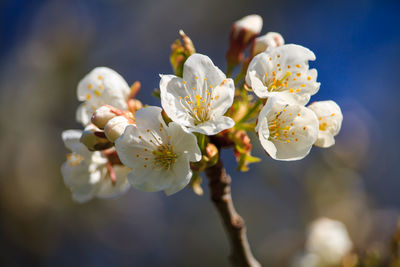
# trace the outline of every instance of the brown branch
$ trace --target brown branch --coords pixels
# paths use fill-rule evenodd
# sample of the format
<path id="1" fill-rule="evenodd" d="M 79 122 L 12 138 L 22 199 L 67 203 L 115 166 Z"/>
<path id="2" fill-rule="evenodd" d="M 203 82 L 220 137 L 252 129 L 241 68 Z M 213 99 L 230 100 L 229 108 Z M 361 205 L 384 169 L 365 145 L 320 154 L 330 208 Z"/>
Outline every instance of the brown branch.
<path id="1" fill-rule="evenodd" d="M 236 211 L 233 204 L 231 194 L 231 178 L 226 172 L 221 159 L 213 166 L 206 169 L 206 174 L 209 180 L 209 185 L 211 193 L 211 198 L 219 213 L 223 222 L 224 227 L 229 239 L 231 248 L 231 254 L 229 258 L 233 266 L 261 266 L 257 260 L 253 256 L 247 239 L 245 222 L 241 216 Z"/>

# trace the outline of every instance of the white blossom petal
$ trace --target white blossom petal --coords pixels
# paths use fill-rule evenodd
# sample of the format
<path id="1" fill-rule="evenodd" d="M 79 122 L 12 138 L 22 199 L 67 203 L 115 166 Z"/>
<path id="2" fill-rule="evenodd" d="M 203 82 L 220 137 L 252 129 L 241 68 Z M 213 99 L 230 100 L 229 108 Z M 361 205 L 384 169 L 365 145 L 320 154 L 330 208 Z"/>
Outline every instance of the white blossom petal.
<path id="1" fill-rule="evenodd" d="M 134 169 L 139 165 L 143 165 L 147 164 L 146 161 L 154 159 L 153 158 L 152 152 L 155 147 L 152 143 L 149 142 L 150 138 L 147 134 L 140 129 L 133 125 L 128 125 L 125 130 L 121 137 L 116 140 L 115 145 L 118 154 L 121 161 L 124 165 Z"/>
<path id="2" fill-rule="evenodd" d="M 72 192 L 73 199 L 79 202 L 85 202 L 95 197 L 110 197 L 125 192 L 127 188 L 123 181 L 124 178 L 116 171 L 118 183 L 111 185 L 111 179 L 107 167 L 108 160 L 100 151 L 91 152 L 79 141 L 82 133 L 80 130 L 67 130 L 62 133 L 62 138 L 67 148 L 71 150 L 72 153 L 67 154 L 67 161 L 61 166 L 61 171 L 65 184 Z"/>
<path id="3" fill-rule="evenodd" d="M 62 166 L 61 170 L 64 180 L 65 184 L 69 187 L 73 195 L 73 199 L 79 202 L 85 202 L 89 200 L 95 196 L 98 187 L 98 183 L 92 181 L 99 180 L 102 174 L 100 170 L 90 170 L 90 161 L 82 159 L 84 158 L 77 153 L 73 153 L 68 155 L 68 159 Z"/>
<path id="4" fill-rule="evenodd" d="M 329 100 L 330 101 L 320 101 L 314 102 L 307 107 L 316 113 L 315 114 L 318 118 L 319 122 L 319 126 L 318 137 L 316 141 L 315 145 L 324 148 L 329 147 L 335 144 L 335 140 L 334 137 L 338 134 L 341 128 L 343 117 L 340 107 L 333 101 Z"/>
<path id="5" fill-rule="evenodd" d="M 223 82 L 226 78 L 225 74 L 217 67 L 213 63 L 211 59 L 207 56 L 200 54 L 193 54 L 186 60 L 184 64 L 183 75 L 183 80 L 187 81 L 189 88 L 195 87 L 197 88 L 201 88 L 209 86 L 209 85 L 216 86 Z"/>
<path id="6" fill-rule="evenodd" d="M 223 116 L 232 105 L 233 104 L 235 88 L 234 83 L 232 79 L 224 79 L 221 83 L 212 90 L 211 97 L 214 100 L 210 102 L 211 112 L 212 110 L 212 116 L 215 117 Z"/>
<path id="7" fill-rule="evenodd" d="M 172 75 L 161 75 L 160 88 L 162 106 L 169 117 L 174 121 L 190 129 L 190 131 L 203 133 L 208 135 L 212 135 L 219 132 L 209 132 L 205 129 L 219 129 L 222 127 L 216 126 L 202 128 L 201 125 L 205 124 L 207 125 L 213 121 L 218 121 L 220 116 L 223 116 L 232 104 L 235 90 L 232 79 L 227 79 L 223 72 L 217 68 L 207 56 L 195 54 L 188 58 L 184 65 L 183 75 L 183 79 Z"/>
<path id="8" fill-rule="evenodd" d="M 165 188 L 170 184 L 170 180 L 164 179 L 166 174 L 160 171 L 162 170 L 153 170 L 150 168 L 145 168 L 138 165 L 134 169 L 133 167 L 131 172 L 129 172 L 127 178 L 131 185 L 137 189 L 146 192 L 152 192 L 161 191 Z"/>
<path id="9" fill-rule="evenodd" d="M 309 69 L 308 60 L 315 60 L 315 56 L 313 52 L 306 48 L 298 45 L 289 44 L 273 48 L 271 47 L 266 51 L 255 56 L 250 63 L 246 77 L 246 82 L 253 90 L 256 95 L 261 98 L 265 98 L 269 97 L 274 93 L 282 94 L 282 97 L 293 99 L 301 105 L 306 104 L 309 100 L 311 95 L 315 94 L 319 89 L 320 83 L 316 82 L 317 72 L 315 69 Z"/>
<path id="10" fill-rule="evenodd" d="M 117 139 L 115 144 L 120 159 L 123 164 L 133 169 L 128 175 L 128 179 L 132 186 L 140 190 L 150 192 L 163 190 L 168 194 L 173 193 L 183 188 L 191 178 L 190 161 L 197 161 L 201 159 L 201 152 L 197 145 L 196 137 L 181 126 L 175 122 L 171 122 L 167 127 L 162 120 L 161 109 L 157 107 L 147 107 L 141 109 L 135 114 L 136 122 L 136 126 L 129 125 L 121 137 Z"/>
<path id="11" fill-rule="evenodd" d="M 91 108 L 91 106 L 86 103 L 83 103 L 79 105 L 76 111 L 76 121 L 82 124 L 83 125 L 88 125 L 91 121 L 91 113 L 94 112 Z"/>
<path id="12" fill-rule="evenodd" d="M 197 143 L 197 138 L 187 130 L 183 127 L 177 123 L 171 122 L 168 126 L 168 133 L 171 137 L 171 142 L 175 144 L 175 150 L 181 153 L 188 155 L 189 161 L 194 162 L 200 161 L 202 155 Z"/>
<path id="13" fill-rule="evenodd" d="M 120 165 L 115 165 L 113 167 L 116 177 L 116 181 L 117 182 L 113 183 L 109 174 L 106 175 L 103 182 L 101 183 L 98 189 L 97 196 L 100 198 L 109 198 L 117 196 L 127 191 L 130 187 L 130 185 L 127 179 L 127 175 L 130 171 L 130 168 Z"/>
<path id="14" fill-rule="evenodd" d="M 188 158 L 185 156 L 181 156 L 176 162 L 170 172 L 169 176 L 172 181 L 170 185 L 170 186 L 165 188 L 164 191 L 166 195 L 171 195 L 181 190 L 187 185 L 188 185 L 191 179 L 192 175 L 192 171 L 191 171 Z"/>
<path id="15" fill-rule="evenodd" d="M 207 135 L 214 135 L 226 129 L 232 128 L 235 124 L 234 120 L 229 117 L 225 116 L 220 116 L 199 124 L 194 127 L 191 126 L 187 129 L 194 131 Z"/>
<path id="16" fill-rule="evenodd" d="M 182 79 L 173 75 L 160 75 L 161 77 L 160 85 L 161 95 L 161 102 L 163 107 L 165 111 L 172 120 L 186 127 L 194 124 L 194 120 L 190 115 L 184 105 L 182 105 L 182 99 L 187 99 L 186 96 L 188 96 L 189 92 Z"/>
<path id="17" fill-rule="evenodd" d="M 317 137 L 318 127 L 318 121 L 314 113 L 310 110 L 302 106 L 281 98 L 274 94 L 267 102 L 260 113 L 258 118 L 258 122 L 256 128 L 261 143 L 266 152 L 274 159 L 287 161 L 292 160 L 298 160 L 304 158 L 309 152 Z"/>
<path id="18" fill-rule="evenodd" d="M 62 140 L 63 140 L 66 147 L 67 148 L 71 151 L 83 156 L 85 158 L 90 158 L 91 154 L 91 152 L 87 149 L 85 145 L 83 145 L 80 141 L 80 139 L 82 135 L 82 130 L 74 130 L 70 129 L 72 130 L 67 130 L 62 132 Z"/>
<path id="19" fill-rule="evenodd" d="M 79 109 L 77 113 L 77 119 L 85 125 L 88 117 L 89 121 L 92 114 L 96 109 L 104 105 L 110 105 L 123 110 L 127 109 L 127 104 L 126 102 L 130 92 L 130 88 L 122 76 L 113 70 L 105 67 L 97 67 L 84 77 L 78 84 L 77 91 L 78 100 L 86 102 Z"/>
<path id="20" fill-rule="evenodd" d="M 254 56 L 267 50 L 267 48 L 273 48 L 284 45 L 285 42 L 281 34 L 280 34 L 276 32 L 268 32 L 268 33 L 262 36 L 257 37 L 254 41 L 251 51 L 252 56 Z"/>

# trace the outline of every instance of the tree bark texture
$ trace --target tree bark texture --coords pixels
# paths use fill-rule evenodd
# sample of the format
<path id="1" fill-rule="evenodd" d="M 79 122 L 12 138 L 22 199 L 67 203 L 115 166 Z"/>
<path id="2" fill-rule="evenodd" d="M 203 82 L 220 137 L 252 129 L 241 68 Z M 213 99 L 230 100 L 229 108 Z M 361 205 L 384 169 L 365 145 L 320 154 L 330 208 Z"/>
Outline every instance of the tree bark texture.
<path id="1" fill-rule="evenodd" d="M 220 158 L 219 161 L 213 166 L 206 169 L 206 174 L 209 180 L 210 191 L 212 200 L 219 213 L 230 242 L 231 254 L 229 257 L 230 261 L 233 266 L 246 266 L 257 267 L 262 265 L 254 258 L 247 239 L 246 228 L 244 220 L 236 211 L 232 201 L 230 183 L 231 185 L 231 178 L 227 173 Z"/>

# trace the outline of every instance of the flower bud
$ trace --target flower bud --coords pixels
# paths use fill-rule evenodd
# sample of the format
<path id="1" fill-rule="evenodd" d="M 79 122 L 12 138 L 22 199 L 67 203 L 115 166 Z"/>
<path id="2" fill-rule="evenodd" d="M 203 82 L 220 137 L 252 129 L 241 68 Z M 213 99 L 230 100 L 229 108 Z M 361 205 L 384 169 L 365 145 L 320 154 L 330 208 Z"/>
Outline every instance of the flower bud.
<path id="1" fill-rule="evenodd" d="M 172 45 L 171 47 L 170 62 L 173 68 L 174 72 L 177 76 L 182 77 L 183 73 L 183 67 L 184 63 L 188 57 L 195 53 L 195 48 L 192 41 L 183 31 L 184 30 L 180 30 L 179 33 L 183 41 L 183 45 L 181 41 L 182 40 L 177 39 Z"/>
<path id="2" fill-rule="evenodd" d="M 129 99 L 128 102 L 127 101 L 129 111 L 133 114 L 138 110 L 142 108 L 143 108 L 143 106 L 142 102 L 136 99 Z"/>
<path id="3" fill-rule="evenodd" d="M 179 34 L 181 37 L 183 41 L 184 45 L 185 52 L 189 55 L 191 55 L 195 53 L 196 52 L 195 49 L 194 45 L 191 39 L 185 34 L 183 30 L 179 30 Z"/>
<path id="4" fill-rule="evenodd" d="M 251 42 L 261 31 L 263 22 L 262 18 L 258 15 L 248 15 L 237 21 L 233 23 L 230 34 L 230 46 L 226 55 L 226 58 L 230 66 L 235 66 L 240 63 L 243 59 L 244 55 L 244 51 Z"/>
<path id="5" fill-rule="evenodd" d="M 130 86 L 131 91 L 129 95 L 128 99 L 132 99 L 136 97 L 137 93 L 139 92 L 141 87 L 141 83 L 139 81 L 135 81 L 131 86 L 131 88 Z"/>
<path id="6" fill-rule="evenodd" d="M 197 196 L 201 196 L 205 193 L 204 192 L 201 186 L 202 180 L 201 176 L 200 176 L 195 172 L 193 175 L 190 183 L 195 194 L 199 195 Z"/>
<path id="7" fill-rule="evenodd" d="M 263 22 L 262 18 L 258 15 L 254 14 L 255 15 L 248 15 L 237 21 L 233 23 L 233 31 L 234 37 L 238 37 L 241 31 L 244 31 L 244 37 L 243 41 L 249 43 L 250 38 L 254 35 L 258 35 L 260 32 L 262 28 Z"/>
<path id="8" fill-rule="evenodd" d="M 284 40 L 281 34 L 280 34 L 276 32 L 270 32 L 266 34 L 255 39 L 253 45 L 251 49 L 251 56 L 253 57 L 260 53 L 261 53 L 267 50 L 268 47 L 273 48 L 284 45 Z"/>
<path id="9" fill-rule="evenodd" d="M 126 117 L 122 116 L 117 116 L 110 120 L 109 120 L 104 129 L 105 136 L 112 142 L 116 142 L 114 141 L 119 138 L 123 133 L 125 129 L 130 123 L 128 119 Z"/>
<path id="10" fill-rule="evenodd" d="M 99 128 L 103 130 L 108 121 L 117 116 L 124 114 L 124 112 L 119 109 L 109 105 L 104 105 L 97 109 L 92 116 L 91 120 L 93 124 L 94 124 Z"/>
<path id="11" fill-rule="evenodd" d="M 214 144 L 210 143 L 208 143 L 205 150 L 206 152 L 206 156 L 208 160 L 208 166 L 212 166 L 216 164 L 218 162 L 219 158 L 219 153 L 218 149 Z"/>
<path id="12" fill-rule="evenodd" d="M 237 171 L 238 170 L 245 172 L 249 170 L 248 165 L 252 163 L 258 162 L 261 160 L 260 159 L 251 155 L 251 151 L 252 147 L 251 141 L 249 137 L 246 133 L 245 131 L 240 130 L 235 133 L 233 137 L 235 144 L 234 150 L 234 154 L 238 163 Z"/>
<path id="13" fill-rule="evenodd" d="M 84 144 L 90 151 L 103 150 L 109 148 L 113 145 L 106 137 L 103 131 L 99 129 L 94 125 L 90 123 L 84 130 L 80 139 L 80 142 Z"/>

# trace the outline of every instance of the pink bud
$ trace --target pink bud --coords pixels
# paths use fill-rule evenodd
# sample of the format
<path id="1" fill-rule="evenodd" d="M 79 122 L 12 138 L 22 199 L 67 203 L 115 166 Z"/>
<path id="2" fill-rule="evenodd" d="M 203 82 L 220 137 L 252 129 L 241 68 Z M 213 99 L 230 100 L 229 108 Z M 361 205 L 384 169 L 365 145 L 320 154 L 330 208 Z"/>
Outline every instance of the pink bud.
<path id="1" fill-rule="evenodd" d="M 94 125 L 90 123 L 84 130 L 80 139 L 80 142 L 84 144 L 90 151 L 103 150 L 109 148 L 113 145 L 112 144 L 106 137 L 103 131 L 98 128 Z"/>
<path id="2" fill-rule="evenodd" d="M 244 55 L 244 51 L 251 42 L 261 31 L 263 22 L 261 17 L 258 15 L 249 15 L 237 21 L 232 25 L 230 36 L 230 46 L 226 55 L 227 60 L 229 65 L 234 66 L 240 63 L 243 59 Z"/>
<path id="3" fill-rule="evenodd" d="M 128 119 L 126 117 L 122 116 L 118 116 L 108 121 L 104 129 L 105 134 L 108 140 L 112 141 L 110 142 L 115 142 L 115 140 L 119 138 L 123 133 L 125 129 L 130 123 Z"/>
<path id="4" fill-rule="evenodd" d="M 94 124 L 99 128 L 103 130 L 108 121 L 117 116 L 123 115 L 125 113 L 119 109 L 109 105 L 104 105 L 97 109 L 92 116 L 91 120 L 93 124 Z"/>
<path id="5" fill-rule="evenodd" d="M 270 32 L 266 34 L 255 39 L 253 45 L 251 49 L 251 56 L 254 57 L 254 56 L 267 50 L 267 48 L 273 48 L 284 45 L 285 42 L 283 38 L 280 33 L 274 32 Z"/>
<path id="6" fill-rule="evenodd" d="M 242 41 L 246 43 L 249 43 L 251 37 L 260 33 L 262 28 L 263 22 L 262 18 L 258 15 L 248 15 L 239 20 L 235 22 L 234 23 L 232 29 L 233 38 L 238 38 L 241 32 L 245 33 L 244 34 Z"/>
<path id="7" fill-rule="evenodd" d="M 143 105 L 140 100 L 134 99 L 129 99 L 127 102 L 129 111 L 134 114 L 135 112 L 143 107 Z"/>

